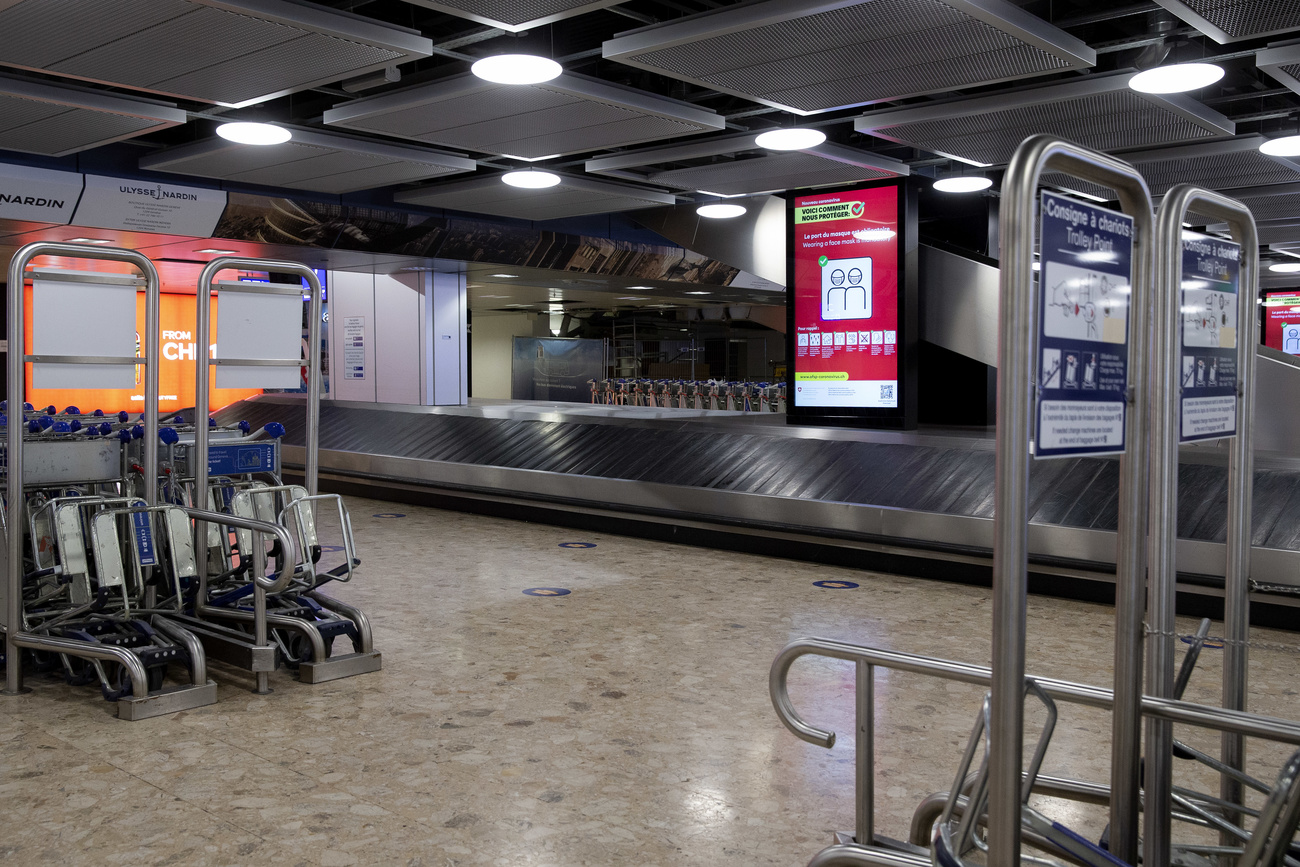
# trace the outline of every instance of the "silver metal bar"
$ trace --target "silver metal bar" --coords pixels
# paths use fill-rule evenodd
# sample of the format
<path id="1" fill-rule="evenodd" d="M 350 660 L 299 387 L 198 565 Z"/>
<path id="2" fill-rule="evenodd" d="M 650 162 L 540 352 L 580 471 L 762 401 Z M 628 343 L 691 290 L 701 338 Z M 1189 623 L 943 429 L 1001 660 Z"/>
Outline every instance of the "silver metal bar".
<path id="1" fill-rule="evenodd" d="M 12 405 L 20 408 L 26 400 L 25 364 L 13 362 L 25 349 L 25 270 L 32 260 L 41 256 L 61 256 L 129 263 L 145 276 L 146 318 L 144 346 L 146 366 L 145 392 L 144 499 L 151 506 L 156 495 L 158 410 L 159 278 L 153 263 L 137 251 L 66 243 L 36 242 L 16 250 L 8 268 L 7 335 L 11 362 L 8 366 L 7 393 Z M 48 649 L 47 642 L 60 640 L 22 632 L 23 523 L 23 425 L 9 424 L 6 435 L 6 458 L 9 469 L 6 480 L 7 512 L 7 559 L 5 619 L 7 650 L 4 695 L 14 695 L 23 691 L 20 647 Z M 128 652 L 136 668 L 128 667 L 134 682 L 137 668 L 141 679 L 133 689 L 138 697 L 148 696 L 147 680 L 137 658 Z M 117 655 L 91 656 L 96 650 L 74 641 L 70 650 L 62 651 L 87 658 L 118 659 Z"/>
<path id="2" fill-rule="evenodd" d="M 1044 171 L 1055 171 L 1115 189 L 1123 212 L 1134 218 L 1128 358 L 1129 390 L 1125 435 L 1128 449 L 1141 449 L 1147 440 L 1146 401 L 1136 392 L 1146 370 L 1147 309 L 1150 281 L 1152 225 L 1150 192 L 1140 174 L 1127 163 L 1051 136 L 1033 136 L 1020 144 L 1005 173 L 1002 189 L 996 467 L 993 626 L 993 670 L 990 745 L 989 867 L 1011 867 L 1020 863 L 1020 790 L 1022 765 L 1029 456 L 1028 435 L 1032 425 L 1036 300 L 1032 276 L 1038 181 Z M 1121 459 L 1118 533 L 1112 762 L 1111 851 L 1122 860 L 1137 861 L 1143 589 L 1145 577 L 1146 461 L 1125 455 Z"/>
<path id="3" fill-rule="evenodd" d="M 1212 191 L 1185 184 L 1176 186 L 1165 195 L 1156 216 L 1155 294 L 1152 301 L 1151 413 L 1148 619 L 1150 627 L 1146 693 L 1152 697 L 1171 698 L 1175 695 L 1175 602 L 1180 411 L 1180 345 L 1183 257 L 1182 223 L 1188 212 L 1202 213 L 1226 222 L 1242 253 L 1237 307 L 1237 354 L 1238 398 L 1235 439 L 1230 448 L 1225 606 L 1226 635 L 1222 705 L 1230 710 L 1245 710 L 1251 523 L 1251 401 L 1255 355 L 1255 303 L 1258 281 L 1258 236 L 1251 211 L 1239 202 Z M 1173 734 L 1170 722 L 1152 716 L 1146 724 L 1144 864 L 1166 864 L 1171 858 Z M 1239 771 L 1244 765 L 1244 746 L 1241 734 L 1223 733 L 1223 762 Z M 1241 785 L 1230 776 L 1221 776 L 1221 794 L 1226 801 L 1241 803 Z M 1228 815 L 1228 821 L 1239 825 L 1240 816 Z"/>
<path id="4" fill-rule="evenodd" d="M 202 645 L 197 637 L 184 628 L 163 616 L 156 616 L 152 618 L 152 625 L 164 634 L 184 644 L 190 657 L 190 674 L 192 685 L 202 685 L 207 682 L 206 671 L 206 655 Z"/>
<path id="5" fill-rule="evenodd" d="M 342 602 L 334 597 L 327 596 L 317 591 L 308 591 L 306 595 L 319 603 L 324 607 L 353 621 L 356 626 L 358 634 L 359 652 L 365 654 L 373 652 L 373 632 L 367 616 L 359 609 Z"/>
<path id="6" fill-rule="evenodd" d="M 301 290 L 297 287 L 288 287 L 279 285 L 256 282 L 230 281 L 218 281 L 216 284 L 221 292 L 238 292 L 265 295 L 269 294 L 288 295 L 300 294 Z M 266 270 L 259 268 L 255 270 Z"/>
<path id="7" fill-rule="evenodd" d="M 874 665 L 860 660 L 856 664 L 856 737 L 855 762 L 857 794 L 856 798 L 855 839 L 861 845 L 872 845 L 874 841 Z"/>
<path id="8" fill-rule="evenodd" d="M 302 365 L 302 359 L 244 358 L 212 358 L 209 363 L 216 365 L 261 366 L 290 367 L 298 367 Z"/>
<path id="9" fill-rule="evenodd" d="M 147 366 L 147 359 L 138 357 L 94 356 L 74 356 L 41 354 L 33 355 L 23 355 L 23 362 L 71 364 L 126 364 Z"/>
<path id="10" fill-rule="evenodd" d="M 132 695 L 136 698 L 148 698 L 149 692 L 146 671 L 140 658 L 128 649 L 109 645 L 93 644 L 75 639 L 22 633 L 18 633 L 13 636 L 18 642 L 18 646 L 90 659 L 116 662 L 126 670 L 132 683 Z"/>
<path id="11" fill-rule="evenodd" d="M 279 542 L 282 554 L 278 576 L 273 580 L 261 575 L 255 578 L 255 585 L 263 587 L 268 593 L 277 593 L 283 590 L 291 579 L 296 568 L 305 555 L 301 552 L 288 531 L 277 524 L 238 516 L 189 507 L 176 506 L 197 522 L 210 522 L 261 533 L 272 533 Z M 253 561 L 254 571 L 260 567 L 260 561 L 256 556 Z M 249 552 L 249 556 L 253 555 L 260 546 L 254 544 L 255 552 Z"/>

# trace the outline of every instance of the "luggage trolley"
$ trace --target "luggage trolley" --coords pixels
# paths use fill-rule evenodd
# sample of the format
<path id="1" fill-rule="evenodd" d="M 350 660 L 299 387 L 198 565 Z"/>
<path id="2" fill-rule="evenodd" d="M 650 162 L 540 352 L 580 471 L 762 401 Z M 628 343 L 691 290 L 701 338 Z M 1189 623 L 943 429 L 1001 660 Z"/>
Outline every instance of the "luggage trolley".
<path id="1" fill-rule="evenodd" d="M 33 485 L 64 485 L 74 480 L 66 476 L 41 478 L 48 471 L 92 476 L 78 481 L 111 485 L 119 479 L 121 440 L 114 444 L 98 426 L 95 435 L 73 431 L 71 421 L 52 421 L 25 436 L 24 412 L 16 412 L 6 431 L 6 572 L 2 586 L 6 652 L 6 696 L 23 692 L 24 651 L 56 655 L 68 670 L 92 668 L 122 718 L 136 720 L 208 705 L 216 702 L 216 684 L 206 678 L 206 661 L 199 640 L 177 623 L 153 612 L 131 611 L 132 605 L 147 605 L 153 592 L 144 586 L 155 577 L 158 560 L 143 555 L 142 546 L 154 538 L 158 437 L 159 277 L 151 261 L 136 251 L 40 241 L 23 247 L 11 259 L 8 279 L 9 399 L 16 408 L 25 406 L 26 362 L 50 365 L 100 365 L 96 372 L 104 375 L 107 364 L 128 369 L 144 366 L 144 409 L 139 437 L 146 459 L 140 467 L 141 487 L 139 501 L 108 503 L 90 521 L 88 535 L 78 507 L 75 520 L 67 521 L 67 561 L 25 575 L 24 530 L 28 528 L 27 484 L 30 467 Z M 59 256 L 128 263 L 144 276 L 146 320 L 142 355 L 98 356 L 21 353 L 25 345 L 25 271 L 40 256 Z M 122 275 L 48 271 L 40 279 L 110 288 L 112 284 L 130 286 L 134 311 L 134 290 L 140 280 Z M 54 615 L 42 613 L 70 569 L 86 559 L 86 549 L 93 550 L 94 564 L 84 563 L 84 579 L 68 574 L 68 593 L 94 597 Z M 191 684 L 161 689 L 157 670 L 171 659 L 188 661 Z M 128 579 L 122 558 L 123 523 L 132 525 L 134 567 Z M 53 448 L 91 462 L 69 465 L 51 457 Z M 34 590 L 31 617 L 23 601 L 29 582 Z M 115 664 L 116 689 L 109 681 L 104 662 Z M 120 637 L 102 641 L 109 629 Z"/>
<path id="2" fill-rule="evenodd" d="M 238 626 L 262 622 L 297 637 L 296 644 L 310 651 L 297 658 L 300 681 L 318 683 L 381 669 L 382 655 L 374 650 L 370 623 L 362 611 L 319 592 L 324 581 L 342 578 L 314 568 L 320 549 L 314 540 L 315 508 L 324 498 L 336 501 L 346 548 L 345 574 L 350 577 L 355 564 L 350 525 L 342 500 L 335 495 L 318 495 L 321 334 L 322 295 L 320 281 L 313 270 L 299 263 L 223 256 L 210 262 L 199 277 L 196 334 L 210 334 L 211 294 L 215 278 L 222 271 L 240 268 L 301 275 L 309 284 L 307 405 L 303 496 L 292 497 L 275 517 L 292 525 L 305 548 L 301 565 L 282 564 L 273 589 L 263 589 L 256 581 L 252 587 L 253 611 L 245 610 L 238 597 L 219 604 L 209 596 L 207 569 L 201 569 L 194 613 L 201 618 Z M 210 364 L 248 370 L 260 367 L 301 367 L 301 358 L 229 358 L 221 355 L 221 334 L 217 334 L 217 359 L 202 355 L 196 366 L 196 407 L 207 408 Z M 194 490 L 199 496 L 209 488 L 211 450 L 207 424 L 197 424 L 194 429 L 193 458 Z M 333 655 L 318 623 L 347 620 L 355 652 Z M 278 286 L 265 284 L 219 283 L 220 291 L 266 295 L 300 295 L 300 286 Z M 267 599 L 293 586 L 296 599 L 287 603 L 295 614 L 276 614 L 267 612 Z M 269 669 L 255 669 L 258 692 L 268 691 Z M 200 548 L 205 550 L 206 532 L 200 524 L 195 531 Z M 260 629 L 256 637 L 259 647 L 268 646 Z M 290 640 L 277 636 L 287 647 Z"/>

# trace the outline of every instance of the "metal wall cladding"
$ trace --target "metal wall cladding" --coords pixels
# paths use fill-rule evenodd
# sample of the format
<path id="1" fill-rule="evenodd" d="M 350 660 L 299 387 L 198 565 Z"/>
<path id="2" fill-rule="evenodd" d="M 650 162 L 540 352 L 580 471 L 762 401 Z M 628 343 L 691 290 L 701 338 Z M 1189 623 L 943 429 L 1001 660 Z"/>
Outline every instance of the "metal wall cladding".
<path id="1" fill-rule="evenodd" d="M 957 0 L 867 0 L 857 3 L 769 0 L 639 30 L 605 42 L 605 57 L 797 112 L 810 113 L 998 82 L 1092 66 L 1096 56 L 1084 43 L 1007 3 Z"/>
<path id="2" fill-rule="evenodd" d="M 898 176 L 891 172 L 849 164 L 820 156 L 814 153 L 792 152 L 783 154 L 742 159 L 653 173 L 648 176 L 649 182 L 683 190 L 705 190 L 726 195 L 736 195 L 891 178 Z"/>
<path id="3" fill-rule="evenodd" d="M 542 189 L 520 189 L 503 184 L 498 176 L 452 182 L 399 193 L 393 197 L 397 202 L 537 221 L 662 206 L 676 202 L 673 196 L 629 186 L 587 179 L 564 178 L 558 186 Z"/>
<path id="4" fill-rule="evenodd" d="M 620 0 L 407 0 L 415 4 L 513 31 L 519 30 L 583 14 L 587 12 L 617 4 Z"/>
<path id="5" fill-rule="evenodd" d="M 428 39 L 362 19 L 340 16 L 322 7 L 276 3 L 266 0 L 234 0 L 216 5 L 209 0 L 10 0 L 0 3 L 0 64 L 214 103 L 240 105 L 429 54 Z"/>
<path id="6" fill-rule="evenodd" d="M 1300 28 L 1300 6 L 1289 0 L 1155 0 L 1164 8 L 1221 43 L 1274 35 Z"/>
<path id="7" fill-rule="evenodd" d="M 333 193 L 342 193 L 434 178 L 474 170 L 473 161 L 448 155 L 438 155 L 416 149 L 353 141 L 347 138 L 299 131 L 293 140 L 284 144 L 256 147 L 241 146 L 216 138 L 151 154 L 140 161 L 140 168 L 258 184 Z"/>
<path id="8" fill-rule="evenodd" d="M 339 105 L 324 114 L 326 124 L 468 150 L 530 159 L 618 147 L 722 129 L 725 121 L 718 115 L 683 103 L 573 75 L 563 75 L 553 81 L 536 85 L 498 85 L 468 75 Z"/>
<path id="9" fill-rule="evenodd" d="M 1183 95 L 1158 96 L 1138 93 L 1127 88 L 1128 74 L 1115 74 L 939 105 L 874 112 L 858 118 L 854 129 L 901 143 L 987 165 L 1005 165 L 1024 138 L 1037 134 L 1055 135 L 1093 149 L 1108 152 L 1146 148 L 1221 137 L 1235 133 L 1235 123 Z"/>

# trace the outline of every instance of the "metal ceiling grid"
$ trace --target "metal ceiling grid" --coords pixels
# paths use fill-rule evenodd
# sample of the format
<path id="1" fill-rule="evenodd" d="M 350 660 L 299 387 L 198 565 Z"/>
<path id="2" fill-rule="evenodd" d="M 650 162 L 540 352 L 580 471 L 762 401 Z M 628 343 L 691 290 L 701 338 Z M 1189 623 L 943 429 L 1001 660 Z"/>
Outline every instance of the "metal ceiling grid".
<path id="1" fill-rule="evenodd" d="M 250 147 L 216 137 L 150 154 L 139 161 L 139 168 L 256 184 L 285 187 L 335 194 L 417 181 L 475 170 L 476 162 L 463 157 L 303 130 L 294 130 L 294 138 L 284 144 Z"/>
<path id="2" fill-rule="evenodd" d="M 629 145 L 722 129 L 726 121 L 715 112 L 582 76 L 566 74 L 540 85 L 499 85 L 468 75 L 345 103 L 324 112 L 326 124 L 462 149 L 531 160 Z"/>
<path id="3" fill-rule="evenodd" d="M 439 11 L 511 32 L 518 32 L 618 4 L 622 0 L 407 0 L 407 2 Z"/>
<path id="4" fill-rule="evenodd" d="M 433 54 L 431 41 L 409 30 L 311 4 L 285 0 L 0 0 L 0 64 L 56 75 L 194 100 L 238 107 Z"/>
<path id="5" fill-rule="evenodd" d="M 62 156 L 185 123 L 187 119 L 185 112 L 160 104 L 0 75 L 0 149 L 54 156 Z"/>
<path id="6" fill-rule="evenodd" d="M 1300 44 L 1265 49 L 1256 53 L 1256 66 L 1284 86 L 1300 95 Z"/>
<path id="7" fill-rule="evenodd" d="M 1273 185 L 1300 181 L 1300 162 L 1264 154 L 1257 149 L 1266 139 L 1259 135 L 1248 135 L 1232 139 L 1159 149 L 1115 154 L 1121 159 L 1134 165 L 1143 175 L 1153 196 L 1161 196 L 1178 183 L 1192 183 L 1215 191 L 1228 191 L 1239 188 Z M 1043 183 L 1072 189 L 1109 199 L 1114 197 L 1110 190 L 1062 175 L 1048 174 L 1043 176 Z"/>
<path id="8" fill-rule="evenodd" d="M 1158 146 L 1233 135 L 1235 122 L 1183 95 L 1142 94 L 1128 88 L 1129 71 L 1114 74 L 1092 76 L 1074 81 L 934 105 L 886 110 L 864 115 L 855 120 L 855 130 L 976 164 L 1001 166 L 1009 161 L 1017 146 L 1027 137 L 1041 132 L 1056 135 L 1096 150 L 1111 151 Z"/>
<path id="9" fill-rule="evenodd" d="M 1155 0 L 1158 4 L 1174 15 L 1221 44 L 1254 38 L 1271 36 L 1300 28 L 1300 6 L 1290 0 Z"/>
<path id="10" fill-rule="evenodd" d="M 797 113 L 808 114 L 1094 66 L 1097 56 L 1086 44 L 1004 0 L 768 0 L 722 9 L 621 34 L 603 44 L 605 58 Z"/>
<path id="11" fill-rule="evenodd" d="M 530 190 L 511 187 L 501 182 L 499 175 L 478 177 L 397 193 L 393 200 L 403 203 L 537 221 L 631 210 L 675 204 L 676 199 L 672 195 L 604 181 L 563 176 L 559 185 L 550 188 Z"/>
<path id="12" fill-rule="evenodd" d="M 718 138 L 681 145 L 647 149 L 588 160 L 584 168 L 590 173 L 629 178 L 628 168 L 637 171 L 637 179 L 677 189 L 694 190 L 732 196 L 905 176 L 911 174 L 908 165 L 890 158 L 826 142 L 804 151 L 774 153 L 756 147 L 753 134 Z M 725 161 L 673 169 L 659 168 L 668 164 L 719 156 L 740 157 Z"/>

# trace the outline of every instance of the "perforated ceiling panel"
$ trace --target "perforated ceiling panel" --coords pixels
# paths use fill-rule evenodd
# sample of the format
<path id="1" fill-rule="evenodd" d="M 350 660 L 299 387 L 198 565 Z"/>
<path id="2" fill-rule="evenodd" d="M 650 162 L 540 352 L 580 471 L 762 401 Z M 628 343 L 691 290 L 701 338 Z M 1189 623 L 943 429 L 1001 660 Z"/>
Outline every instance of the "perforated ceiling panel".
<path id="1" fill-rule="evenodd" d="M 533 190 L 515 188 L 502 183 L 499 175 L 456 181 L 395 194 L 394 200 L 405 203 L 530 220 L 546 220 L 600 213 L 609 213 L 674 204 L 676 199 L 671 195 L 620 184 L 583 178 L 564 177 L 559 185 L 547 189 Z"/>
<path id="2" fill-rule="evenodd" d="M 1250 188 L 1234 191 L 1225 191 L 1227 195 L 1239 201 L 1250 209 L 1257 223 L 1266 224 L 1271 222 L 1292 224 L 1300 222 L 1300 182 L 1290 184 Z M 1217 221 L 1196 214 L 1197 218 L 1189 221 L 1196 225 L 1207 224 L 1215 226 Z"/>
<path id="3" fill-rule="evenodd" d="M 1159 5 L 1220 43 L 1224 43 L 1285 33 L 1300 28 L 1300 5 L 1291 0 L 1156 0 Z"/>
<path id="4" fill-rule="evenodd" d="M 605 58 L 803 114 L 1093 66 L 1096 54 L 1082 42 L 1003 0 L 769 0 L 723 9 L 623 34 L 603 44 Z"/>
<path id="5" fill-rule="evenodd" d="M 1258 67 L 1284 86 L 1295 92 L 1300 94 L 1300 44 L 1260 50 L 1256 56 L 1256 63 Z"/>
<path id="6" fill-rule="evenodd" d="M 906 172 L 905 165 L 902 172 L 839 160 L 813 151 L 758 156 L 652 173 L 646 178 L 652 183 L 685 190 L 708 191 L 730 196 L 898 177 Z"/>
<path id="7" fill-rule="evenodd" d="M 139 165 L 144 169 L 336 194 L 423 180 L 474 170 L 476 164 L 472 160 L 419 149 L 360 141 L 347 137 L 295 129 L 292 141 L 278 145 L 250 147 L 215 138 L 161 151 L 142 158 Z"/>
<path id="8" fill-rule="evenodd" d="M 1041 133 L 1056 135 L 1096 150 L 1109 151 L 1150 147 L 1234 134 L 1234 122 L 1184 96 L 1140 94 L 1127 88 L 1128 72 L 938 105 L 875 112 L 856 119 L 854 129 L 893 141 L 984 165 L 1004 165 L 1024 138 Z"/>
<path id="9" fill-rule="evenodd" d="M 0 64 L 202 101 L 240 106 L 432 54 L 432 43 L 416 33 L 310 4 L 277 0 L 0 0 Z"/>
<path id="10" fill-rule="evenodd" d="M 614 5 L 621 0 L 540 0 L 406 0 L 412 3 L 513 32 L 527 29 Z"/>
<path id="11" fill-rule="evenodd" d="M 1300 164 L 1292 160 L 1261 154 L 1258 149 L 1264 138 L 1257 134 L 1233 139 L 1185 146 L 1116 154 L 1122 159 L 1134 165 L 1146 180 L 1153 196 L 1162 196 L 1176 184 L 1191 183 L 1215 191 L 1295 182 L 1300 181 Z M 1079 180 L 1049 173 L 1042 178 L 1044 183 L 1076 190 L 1110 199 L 1114 196 L 1113 192 Z"/>
<path id="12" fill-rule="evenodd" d="M 0 75 L 0 149 L 56 156 L 61 156 L 185 123 L 187 118 L 183 111 L 153 103 L 8 77 Z"/>
<path id="13" fill-rule="evenodd" d="M 675 101 L 567 73 L 545 84 L 525 86 L 493 84 L 469 75 L 338 105 L 323 115 L 327 124 L 474 151 L 531 159 L 640 143 L 724 128 L 724 120 L 718 114 Z"/>

